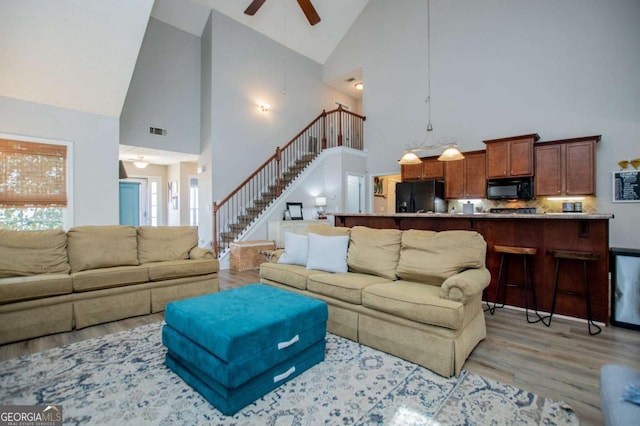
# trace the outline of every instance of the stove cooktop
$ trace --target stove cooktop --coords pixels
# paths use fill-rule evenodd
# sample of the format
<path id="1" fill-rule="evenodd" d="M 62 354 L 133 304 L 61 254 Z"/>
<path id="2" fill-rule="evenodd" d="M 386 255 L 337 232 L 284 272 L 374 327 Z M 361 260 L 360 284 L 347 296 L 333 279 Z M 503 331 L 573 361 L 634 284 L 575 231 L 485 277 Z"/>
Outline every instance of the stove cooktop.
<path id="1" fill-rule="evenodd" d="M 537 213 L 536 208 L 532 207 L 526 207 L 524 208 L 492 208 L 488 211 L 491 213 L 504 214 L 533 214 Z"/>

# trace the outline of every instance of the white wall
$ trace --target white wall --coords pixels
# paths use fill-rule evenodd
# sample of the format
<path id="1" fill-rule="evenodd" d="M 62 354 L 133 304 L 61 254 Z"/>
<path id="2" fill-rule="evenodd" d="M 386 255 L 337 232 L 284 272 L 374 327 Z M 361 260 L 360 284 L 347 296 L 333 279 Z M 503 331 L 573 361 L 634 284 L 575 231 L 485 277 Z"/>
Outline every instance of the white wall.
<path id="1" fill-rule="evenodd" d="M 213 238 L 212 221 L 213 188 L 212 167 L 213 156 L 212 125 L 212 28 L 212 16 L 210 15 L 202 35 L 201 46 L 201 110 L 200 129 L 201 135 L 199 163 L 205 168 L 199 179 L 199 225 L 198 227 L 201 246 L 211 246 Z"/>
<path id="2" fill-rule="evenodd" d="M 612 213 L 610 245 L 624 247 L 640 247 L 640 240 L 627 230 L 635 228 L 640 207 L 638 203 L 615 204 L 611 202 L 611 172 L 617 169 L 618 160 L 639 157 L 640 111 L 640 50 L 636 47 L 640 36 L 640 2 L 632 0 L 561 0 L 487 0 L 480 3 L 473 0 L 431 0 L 431 83 L 432 117 L 435 139 L 444 136 L 457 139 L 463 151 L 484 149 L 483 140 L 537 132 L 543 141 L 601 134 L 602 139 L 597 148 L 597 179 L 598 207 L 601 212 Z M 325 65 L 324 80 L 361 66 L 366 89 L 363 95 L 363 112 L 366 116 L 365 139 L 369 152 L 368 168 L 373 175 L 400 171 L 396 160 L 405 146 L 423 140 L 427 120 L 426 89 L 427 63 L 426 0 L 387 1 L 371 0 Z"/>
<path id="3" fill-rule="evenodd" d="M 121 116 L 120 143 L 129 145 L 194 154 L 200 154 L 200 38 L 152 18 L 149 22 L 138 58 Z M 167 136 L 153 135 L 149 133 L 149 126 L 167 129 Z"/>
<path id="4" fill-rule="evenodd" d="M 268 238 L 268 222 L 282 220 L 284 211 L 286 207 L 286 202 L 303 202 L 303 218 L 312 220 L 317 218 L 317 209 L 315 205 L 315 196 L 326 196 L 327 202 L 325 210 L 328 215 L 335 212 L 343 212 L 346 205 L 346 189 L 347 173 L 366 175 L 366 155 L 360 151 L 342 147 L 325 150 L 320 155 L 303 173 L 298 180 L 294 181 L 283 194 L 265 213 L 264 219 L 255 223 L 243 237 L 244 240 L 263 240 Z M 221 268 L 228 268 L 228 261 L 224 258 L 221 262 Z"/>
<path id="5" fill-rule="evenodd" d="M 0 96 L 0 133 L 73 142 L 74 147 L 73 180 L 74 213 L 74 226 L 83 225 L 113 225 L 119 223 L 118 204 L 118 144 L 119 124 L 117 118 L 86 113 L 8 98 Z"/>
<path id="6" fill-rule="evenodd" d="M 210 138 L 207 138 L 203 129 L 203 140 L 211 140 L 213 200 L 221 200 L 269 157 L 274 154 L 277 146 L 283 146 L 321 113 L 323 109 L 334 109 L 334 99 L 353 105 L 354 100 L 325 85 L 322 81 L 322 66 L 224 15 L 213 11 L 211 26 L 204 29 L 211 32 L 211 89 Z M 261 113 L 258 108 L 259 101 L 272 105 L 269 113 Z M 204 44 L 209 43 L 209 34 L 203 34 L 203 49 L 208 49 Z M 286 95 L 282 93 L 286 81 Z"/>

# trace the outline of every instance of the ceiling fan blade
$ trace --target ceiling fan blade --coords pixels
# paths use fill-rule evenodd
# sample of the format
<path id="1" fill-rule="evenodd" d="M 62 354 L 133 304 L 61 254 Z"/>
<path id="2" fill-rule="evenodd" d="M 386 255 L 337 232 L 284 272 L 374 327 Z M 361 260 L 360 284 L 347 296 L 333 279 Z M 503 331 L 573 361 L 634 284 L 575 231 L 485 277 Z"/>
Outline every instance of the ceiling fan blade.
<path id="1" fill-rule="evenodd" d="M 320 22 L 321 19 L 315 9 L 310 0 L 296 0 L 307 18 L 309 22 L 312 26 Z"/>
<path id="2" fill-rule="evenodd" d="M 248 6 L 244 12 L 245 14 L 253 16 L 265 2 L 267 0 L 253 0 L 249 6 Z"/>

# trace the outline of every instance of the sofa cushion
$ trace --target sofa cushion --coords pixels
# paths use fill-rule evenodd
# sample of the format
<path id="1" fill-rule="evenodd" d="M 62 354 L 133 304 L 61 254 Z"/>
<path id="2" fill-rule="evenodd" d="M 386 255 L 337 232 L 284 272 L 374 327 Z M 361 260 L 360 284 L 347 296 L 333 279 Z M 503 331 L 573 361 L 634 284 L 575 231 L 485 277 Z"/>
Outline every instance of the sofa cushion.
<path id="1" fill-rule="evenodd" d="M 321 273 L 321 271 L 306 269 L 306 266 L 272 263 L 264 263 L 260 265 L 260 277 L 273 282 L 282 283 L 298 289 L 305 290 L 307 289 L 307 278 L 314 274 Z"/>
<path id="2" fill-rule="evenodd" d="M 390 283 L 368 286 L 362 290 L 362 305 L 377 310 L 422 323 L 454 329 L 460 329 L 464 323 L 465 307 L 462 303 L 439 298 L 439 287 L 426 285 L 420 283 L 405 281 L 396 281 Z"/>
<path id="3" fill-rule="evenodd" d="M 112 226 L 83 226 L 71 228 L 67 234 L 69 263 L 71 267 L 71 272 L 75 272 L 99 268 L 138 265 L 137 246 L 137 236 L 135 227 L 129 226 L 116 225 Z"/>
<path id="4" fill-rule="evenodd" d="M 486 243 L 482 235 L 474 231 L 443 231 L 439 232 L 418 230 L 405 230 L 402 235 L 402 244 L 397 271 L 397 276 L 401 279 L 435 285 L 440 285 L 447 278 L 466 269 L 483 267 L 485 263 Z"/>
<path id="5" fill-rule="evenodd" d="M 126 266 L 102 268 L 94 269 L 72 273 L 73 283 L 73 288 L 75 292 L 82 292 L 124 286 L 132 284 L 149 282 L 149 274 L 147 266 L 139 266 Z"/>
<path id="6" fill-rule="evenodd" d="M 296 234 L 289 232 L 284 232 L 284 252 L 278 257 L 278 263 L 285 264 L 289 264 L 306 266 L 308 255 L 308 236 Z"/>
<path id="7" fill-rule="evenodd" d="M 375 229 L 362 226 L 356 226 L 352 228 L 350 235 L 350 242 L 348 254 L 348 265 L 350 270 L 361 273 L 377 275 L 391 280 L 396 279 L 396 271 L 400 254 L 402 231 L 393 229 Z"/>
<path id="8" fill-rule="evenodd" d="M 66 274 L 39 274 L 41 275 L 26 276 L 5 278 L 0 281 L 0 304 L 8 303 L 32 299 L 36 299 L 72 293 L 72 280 L 70 275 Z"/>
<path id="9" fill-rule="evenodd" d="M 184 260 L 160 262 L 150 263 L 141 265 L 148 268 L 149 274 L 150 281 L 157 281 L 188 277 L 211 274 L 218 271 L 218 261 L 213 259 L 203 259 L 201 260 Z"/>
<path id="10" fill-rule="evenodd" d="M 311 233 L 308 234 L 309 248 L 308 256 L 306 264 L 306 268 L 331 272 L 339 273 L 348 271 L 347 258 L 347 254 L 349 242 L 349 237 L 345 235 L 341 236 L 325 236 Z"/>
<path id="11" fill-rule="evenodd" d="M 26 231 L 0 230 L 0 278 L 7 277 L 35 275 L 40 274 L 69 273 L 70 269 L 67 256 L 67 237 L 65 232 L 60 230 Z"/>
<path id="12" fill-rule="evenodd" d="M 307 281 L 307 287 L 309 291 L 344 301 L 349 303 L 361 305 L 362 301 L 361 293 L 362 289 L 374 284 L 390 283 L 391 281 L 382 277 L 372 275 L 349 272 L 347 273 L 322 273 L 311 275 Z"/>
<path id="13" fill-rule="evenodd" d="M 197 227 L 193 226 L 162 226 L 158 227 L 142 226 L 137 228 L 138 242 L 138 258 L 141 263 L 146 263 L 189 259 L 189 253 L 198 243 L 198 234 Z"/>

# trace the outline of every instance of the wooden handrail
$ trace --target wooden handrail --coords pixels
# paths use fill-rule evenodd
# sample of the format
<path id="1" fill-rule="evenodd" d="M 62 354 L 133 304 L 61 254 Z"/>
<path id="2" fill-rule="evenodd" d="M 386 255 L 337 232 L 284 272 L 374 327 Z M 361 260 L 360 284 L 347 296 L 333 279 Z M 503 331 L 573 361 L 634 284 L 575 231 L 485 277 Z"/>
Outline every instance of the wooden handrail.
<path id="1" fill-rule="evenodd" d="M 279 148 L 276 148 L 276 153 L 270 157 L 264 162 L 248 177 L 226 196 L 223 200 L 218 203 L 218 205 L 222 205 L 227 202 L 248 183 L 264 169 L 271 161 L 275 159 L 279 162 Z"/>
<path id="2" fill-rule="evenodd" d="M 218 256 L 226 249 L 230 238 L 235 239 L 262 211 L 275 198 L 280 196 L 287 185 L 322 151 L 330 147 L 343 146 L 343 130 L 347 133 L 347 140 L 351 148 L 363 149 L 362 136 L 364 116 L 344 110 L 341 105 L 330 111 L 324 110 L 308 125 L 282 147 L 276 147 L 275 153 L 268 158 L 220 202 L 213 202 L 213 240 L 212 245 Z M 328 126 L 331 130 L 329 141 L 327 130 Z M 337 113 L 337 119 L 328 117 Z M 343 119 L 342 112 L 350 116 Z M 316 144 L 319 137 L 322 144 Z M 343 129 L 343 123 L 347 126 Z"/>

